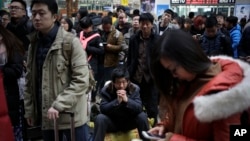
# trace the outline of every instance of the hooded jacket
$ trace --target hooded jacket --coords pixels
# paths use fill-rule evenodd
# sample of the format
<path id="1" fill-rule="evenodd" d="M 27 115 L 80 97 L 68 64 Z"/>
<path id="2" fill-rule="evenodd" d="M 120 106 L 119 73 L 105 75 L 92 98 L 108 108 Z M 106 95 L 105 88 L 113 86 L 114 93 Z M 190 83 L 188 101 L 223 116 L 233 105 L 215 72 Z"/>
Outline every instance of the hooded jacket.
<path id="1" fill-rule="evenodd" d="M 221 72 L 215 76 L 198 91 L 194 98 L 192 98 L 190 102 L 184 111 L 181 128 L 181 133 L 177 134 L 175 133 L 171 136 L 170 141 L 228 141 L 230 136 L 229 131 L 229 125 L 240 124 L 240 117 L 242 112 L 250 107 L 250 96 L 248 91 L 250 86 L 249 82 L 250 78 L 250 66 L 247 64 L 239 60 L 235 60 L 229 57 L 223 56 L 219 56 L 215 57 L 211 57 L 212 61 L 221 64 Z"/>

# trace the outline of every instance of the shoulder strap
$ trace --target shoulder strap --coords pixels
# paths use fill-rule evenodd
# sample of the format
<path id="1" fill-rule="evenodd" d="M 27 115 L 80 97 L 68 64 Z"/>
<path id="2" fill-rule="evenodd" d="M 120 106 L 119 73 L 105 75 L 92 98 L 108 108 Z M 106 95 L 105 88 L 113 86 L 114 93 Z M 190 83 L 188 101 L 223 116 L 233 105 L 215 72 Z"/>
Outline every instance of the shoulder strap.
<path id="1" fill-rule="evenodd" d="M 82 45 L 83 49 L 86 49 L 87 45 L 88 42 L 94 38 L 100 36 L 98 33 L 96 33 L 87 38 L 86 39 L 83 35 L 83 32 L 80 33 L 80 38 Z"/>
<path id="2" fill-rule="evenodd" d="M 68 60 L 71 60 L 72 48 L 72 42 L 74 38 L 74 35 L 68 34 L 64 36 L 63 39 L 62 47 L 63 49 L 63 55 L 65 59 L 66 59 L 68 64 L 71 62 Z"/>
<path id="3" fill-rule="evenodd" d="M 87 38 L 86 39 L 83 35 L 83 32 L 81 32 L 80 35 L 80 40 L 82 44 L 83 49 L 86 49 L 87 45 L 89 41 L 96 37 L 100 37 L 100 34 L 96 33 Z M 88 61 L 92 58 L 92 54 L 91 53 L 88 57 Z"/>

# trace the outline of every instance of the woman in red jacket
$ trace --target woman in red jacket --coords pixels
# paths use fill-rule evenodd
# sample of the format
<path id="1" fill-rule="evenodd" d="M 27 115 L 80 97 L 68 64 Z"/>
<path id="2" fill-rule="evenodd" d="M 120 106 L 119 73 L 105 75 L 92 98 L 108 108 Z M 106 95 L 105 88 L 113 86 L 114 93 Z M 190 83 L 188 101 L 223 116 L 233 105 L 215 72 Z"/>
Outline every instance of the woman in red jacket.
<path id="1" fill-rule="evenodd" d="M 4 141 L 14 141 L 14 138 L 12 128 L 11 122 L 9 118 L 7 106 L 5 96 L 3 84 L 3 76 L 1 70 L 0 71 L 0 105 L 1 103 L 0 108 L 0 126 L 1 124 L 0 129 L 0 139 Z"/>
<path id="2" fill-rule="evenodd" d="M 161 121 L 157 126 L 148 131 L 153 134 L 165 135 L 164 141 L 229 141 L 230 133 L 230 125 L 239 125 L 241 121 L 240 120 L 241 112 L 250 107 L 250 95 L 248 94 L 250 75 L 250 66 L 243 62 L 224 56 L 208 58 L 190 35 L 178 30 L 170 31 L 165 33 L 158 42 L 159 43 L 158 47 L 154 50 L 151 62 L 152 72 L 155 81 L 161 93 L 160 106 L 159 110 Z"/>

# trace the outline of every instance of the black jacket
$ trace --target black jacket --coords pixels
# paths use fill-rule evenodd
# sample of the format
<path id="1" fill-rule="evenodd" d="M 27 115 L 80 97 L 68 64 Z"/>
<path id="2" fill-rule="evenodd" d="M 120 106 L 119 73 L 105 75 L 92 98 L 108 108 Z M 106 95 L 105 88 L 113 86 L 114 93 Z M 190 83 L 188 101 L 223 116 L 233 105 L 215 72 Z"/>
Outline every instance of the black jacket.
<path id="1" fill-rule="evenodd" d="M 27 16 L 25 16 L 18 22 L 20 23 L 15 23 L 12 18 L 11 21 L 7 26 L 6 28 L 10 31 L 21 41 L 22 41 L 25 51 L 26 50 L 27 52 L 30 42 L 27 36 L 29 34 L 34 31 L 34 27 L 33 27 L 32 23 Z"/>
<path id="2" fill-rule="evenodd" d="M 21 76 L 23 71 L 23 67 L 22 62 L 23 58 L 20 54 L 16 53 L 15 53 L 11 60 L 8 60 L 8 61 L 4 66 L 2 69 L 4 79 L 3 79 L 5 90 L 6 97 L 9 115 L 13 126 L 15 125 L 19 125 L 20 115 L 21 117 L 19 110 L 21 105 L 22 105 L 20 100 L 19 91 L 18 80 Z"/>
<path id="3" fill-rule="evenodd" d="M 246 57 L 246 56 L 250 56 L 250 26 L 249 26 L 243 31 L 242 35 L 238 49 L 239 56 Z"/>
<path id="4" fill-rule="evenodd" d="M 227 35 L 223 34 L 219 29 L 217 33 L 214 37 L 209 37 L 206 35 L 206 31 L 202 37 L 201 42 L 201 46 L 204 52 L 209 56 L 219 55 L 223 54 L 226 55 L 233 56 L 233 52 L 231 44 L 230 36 L 225 36 Z"/>
<path id="5" fill-rule="evenodd" d="M 90 64 L 94 72 L 97 72 L 97 69 L 98 65 L 105 63 L 103 62 L 104 48 L 101 37 L 100 36 L 98 37 L 98 36 L 89 41 L 86 48 L 86 51 L 89 57 L 90 53 L 92 56 L 90 60 L 89 61 Z M 89 33 L 86 35 L 85 36 L 86 38 L 96 33 L 98 33 L 94 31 L 90 33 Z"/>
<path id="6" fill-rule="evenodd" d="M 139 64 L 138 57 L 139 59 L 139 49 L 141 38 L 141 31 L 138 32 L 130 38 L 129 44 L 128 55 L 127 62 L 127 66 L 130 76 L 130 80 L 133 82 L 138 83 L 133 78 L 137 70 L 137 68 Z M 152 51 L 155 46 L 154 44 L 159 37 L 159 35 L 155 34 L 152 31 L 152 34 L 150 36 L 147 47 L 146 48 L 146 59 L 147 57 L 146 65 L 150 72 L 150 64 L 151 56 Z"/>
<path id="7" fill-rule="evenodd" d="M 141 113 L 143 109 L 142 108 L 142 103 L 140 98 L 140 94 L 139 92 L 140 90 L 138 86 L 132 83 L 129 84 L 126 90 L 127 91 L 128 101 L 127 103 L 123 102 L 119 103 L 117 99 L 116 89 L 114 88 L 114 84 L 111 82 L 105 86 L 104 87 L 101 92 L 102 102 L 101 100 L 100 109 L 101 113 L 106 115 L 110 118 L 115 122 L 119 124 L 119 122 L 131 121 L 129 120 L 134 119 L 135 119 L 137 115 Z"/>

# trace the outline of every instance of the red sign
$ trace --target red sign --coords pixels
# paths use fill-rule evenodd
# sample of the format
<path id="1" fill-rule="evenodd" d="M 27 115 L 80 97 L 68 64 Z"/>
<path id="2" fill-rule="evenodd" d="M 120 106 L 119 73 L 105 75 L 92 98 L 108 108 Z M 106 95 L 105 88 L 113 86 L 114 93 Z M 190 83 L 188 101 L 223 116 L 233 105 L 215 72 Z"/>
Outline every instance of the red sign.
<path id="1" fill-rule="evenodd" d="M 202 5 L 203 4 L 218 4 L 218 0 L 186 0 L 186 4 L 197 4 L 195 5 L 200 4 Z"/>

